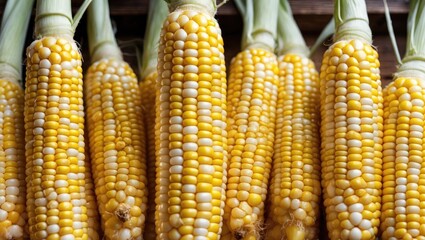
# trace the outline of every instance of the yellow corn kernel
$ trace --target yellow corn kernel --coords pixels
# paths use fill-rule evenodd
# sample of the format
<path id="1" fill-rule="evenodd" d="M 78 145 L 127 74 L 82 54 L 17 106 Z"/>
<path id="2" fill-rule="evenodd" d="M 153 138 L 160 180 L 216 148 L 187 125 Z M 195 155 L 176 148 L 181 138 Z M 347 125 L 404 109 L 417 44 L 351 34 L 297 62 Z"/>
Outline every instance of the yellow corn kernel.
<path id="1" fill-rule="evenodd" d="M 85 96 L 87 104 L 87 114 L 89 134 L 89 143 L 92 162 L 95 188 L 105 235 L 109 240 L 117 237 L 121 239 L 134 238 L 134 239 L 142 237 L 134 234 L 141 234 L 145 219 L 144 215 L 147 201 L 145 149 L 145 138 L 141 102 L 141 97 L 136 77 L 129 65 L 121 60 L 110 58 L 100 60 L 92 64 L 88 70 L 85 81 Z M 111 219 L 115 219 L 113 227 L 105 227 Z M 135 207 L 138 211 L 129 211 Z M 135 225 L 132 218 L 136 217 Z M 140 210 L 143 214 L 137 214 Z"/>
<path id="2" fill-rule="evenodd" d="M 277 201 L 271 201 L 270 216 L 268 221 L 277 226 L 288 226 L 281 231 L 272 230 L 266 234 L 271 239 L 279 239 L 283 236 L 289 239 L 318 239 L 318 222 L 311 219 L 319 219 L 319 201 L 321 192 L 320 181 L 320 147 L 319 124 L 320 114 L 317 105 L 320 98 L 318 74 L 312 61 L 307 58 L 294 54 L 286 54 L 278 58 L 279 68 L 279 83 L 276 128 L 276 137 L 274 148 L 273 170 L 271 181 L 271 199 L 277 199 Z"/>
<path id="3" fill-rule="evenodd" d="M 29 217 L 29 231 L 31 239 L 73 238 L 80 239 L 88 239 L 87 202 L 85 194 L 84 111 L 83 98 L 82 63 L 78 48 L 74 41 L 53 37 L 45 37 L 33 42 L 27 49 L 25 103 L 26 156 L 27 192 L 27 210 Z M 48 217 L 56 217 L 55 221 L 46 221 Z M 57 174 L 55 169 L 60 169 L 64 174 Z M 67 222 L 73 222 L 72 227 L 66 226 Z M 58 57 L 56 49 L 62 49 Z M 49 164 L 50 160 L 56 164 Z"/>
<path id="4" fill-rule="evenodd" d="M 276 56 L 272 53 L 266 50 L 253 48 L 242 51 L 233 59 L 230 69 L 227 113 L 228 111 L 228 140 L 229 162 L 228 175 L 229 181 L 226 192 L 226 204 L 224 210 L 224 218 L 233 235 L 248 239 L 252 236 L 258 236 L 264 220 L 264 203 L 266 196 L 272 161 L 276 113 L 276 106 L 278 90 L 278 68 Z"/>
<path id="5" fill-rule="evenodd" d="M 399 238 L 408 239 L 420 239 L 425 228 L 425 222 L 419 220 L 425 206 L 421 204 L 424 191 L 424 183 L 420 173 L 423 169 L 424 147 L 423 137 L 425 133 L 424 129 L 425 125 L 424 118 L 425 111 L 424 107 L 425 99 L 425 85 L 421 79 L 405 77 L 398 77 L 385 88 L 383 92 L 384 96 L 384 130 L 383 153 L 383 194 L 381 222 L 380 228 L 382 232 L 383 239 Z M 407 134 L 399 134 L 406 130 Z"/>
<path id="6" fill-rule="evenodd" d="M 158 72 L 159 78 L 157 82 L 156 121 L 155 127 L 157 168 L 156 187 L 156 205 L 157 239 L 218 239 L 220 236 L 225 195 L 227 150 L 226 113 L 226 80 L 223 43 L 218 24 L 214 18 L 206 12 L 199 12 L 195 9 L 186 10 L 184 5 L 167 16 L 160 36 Z M 185 203 L 188 201 L 196 201 L 196 207 Z M 198 183 L 202 183 L 202 187 L 198 187 Z"/>
<path id="7" fill-rule="evenodd" d="M 330 239 L 376 239 L 378 232 L 381 196 L 382 171 L 383 102 L 379 69 L 378 53 L 369 45 L 359 40 L 338 41 L 326 51 L 323 58 L 320 76 L 321 110 L 321 130 L 322 184 L 327 224 Z M 363 190 L 362 195 L 353 194 Z"/>
<path id="8" fill-rule="evenodd" d="M 148 200 L 148 205 L 146 213 L 146 221 L 144 231 L 144 239 L 151 240 L 156 238 L 155 215 L 155 193 L 156 183 L 155 168 L 156 170 L 155 161 L 155 105 L 156 93 L 155 89 L 156 85 L 156 80 L 158 76 L 157 72 L 155 71 L 145 77 L 140 83 L 140 88 L 142 103 L 142 107 L 145 127 L 146 133 L 146 148 L 147 152 L 146 157 L 147 175 L 148 193 L 149 191 Z"/>

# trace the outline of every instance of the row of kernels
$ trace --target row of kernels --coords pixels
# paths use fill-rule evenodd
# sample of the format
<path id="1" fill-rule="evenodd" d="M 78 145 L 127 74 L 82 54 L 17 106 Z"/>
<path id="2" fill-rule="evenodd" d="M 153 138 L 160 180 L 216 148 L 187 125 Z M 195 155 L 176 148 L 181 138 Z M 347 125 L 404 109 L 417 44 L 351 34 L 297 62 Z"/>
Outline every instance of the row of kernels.
<path id="1" fill-rule="evenodd" d="M 417 80 L 413 79 L 398 78 L 392 83 L 386 87 L 384 91 L 385 97 L 385 116 L 384 149 L 384 179 L 382 219 L 381 230 L 382 228 L 384 238 L 394 237 L 399 238 L 403 237 L 416 238 L 423 234 L 423 225 L 416 216 L 420 211 L 421 206 L 420 201 L 421 169 L 423 164 L 421 151 L 423 143 L 416 137 L 422 136 L 424 132 L 423 128 L 424 124 L 422 119 L 424 102 L 423 95 L 423 87 Z"/>
<path id="2" fill-rule="evenodd" d="M 27 76 L 28 87 L 32 85 L 36 88 L 27 87 L 27 92 L 37 91 L 38 94 L 31 103 L 26 99 L 26 107 L 27 113 L 31 118 L 26 117 L 26 122 L 34 122 L 27 125 L 27 142 L 30 137 L 34 140 L 32 144 L 33 151 L 27 151 L 35 160 L 31 162 L 32 168 L 32 187 L 29 183 L 31 197 L 36 198 L 34 202 L 29 200 L 30 222 L 30 235 L 36 239 L 48 237 L 52 238 L 70 235 L 83 239 L 87 239 L 87 220 L 85 203 L 84 184 L 84 145 L 83 130 L 84 116 L 82 102 L 82 79 L 81 58 L 75 45 L 64 39 L 50 37 L 35 41 L 29 49 L 28 53 Z M 74 212 L 74 214 L 59 215 L 54 211 L 47 211 L 51 208 L 64 208 Z M 59 218 L 46 224 L 41 216 L 51 216 L 59 216 Z M 57 167 L 64 173 L 53 178 L 49 178 Z M 61 97 L 71 99 L 68 104 L 58 104 Z M 61 135 L 69 135 L 68 142 L 57 138 Z M 75 225 L 69 227 L 67 221 L 74 221 Z M 45 198 L 42 192 L 44 188 L 47 194 Z M 56 155 L 54 150 L 57 146 L 59 150 Z M 55 161 L 68 158 L 68 161 Z M 64 226 L 60 230 L 56 226 Z M 60 118 L 66 119 L 59 123 Z M 68 116 L 70 110 L 73 116 Z M 57 162 L 59 166 L 55 165 L 53 161 Z M 33 83 L 29 79 L 34 79 Z M 63 175 L 63 178 L 57 178 Z M 57 191 L 57 195 L 53 191 Z"/>
<path id="3" fill-rule="evenodd" d="M 317 203 L 320 192 L 320 188 L 316 187 L 320 184 L 318 174 L 320 170 L 320 166 L 318 160 L 318 149 L 314 149 L 314 144 L 318 142 L 318 125 L 316 125 L 317 129 L 312 128 L 312 124 L 317 123 L 318 114 L 315 111 L 315 104 L 318 99 L 318 91 L 315 91 L 317 82 L 315 78 L 316 74 L 308 59 L 291 54 L 283 56 L 279 58 L 279 64 L 281 79 L 277 109 L 277 129 L 282 129 L 276 131 L 274 172 L 273 173 L 271 189 L 272 193 L 272 205 L 273 219 L 281 224 L 288 224 L 296 220 L 301 222 L 305 227 L 317 224 L 314 219 L 318 216 L 318 208 Z M 309 124 L 305 124 L 306 120 Z"/>
<path id="4" fill-rule="evenodd" d="M 3 144 L 3 150 L 0 159 L 0 192 L 0 216 L 2 224 L 0 226 L 0 235 L 4 238 L 22 238 L 26 233 L 24 228 L 26 224 L 27 216 L 25 209 L 25 194 L 26 190 L 25 181 L 25 176 L 23 172 L 25 165 L 24 145 L 20 143 L 24 142 L 24 128 L 22 115 L 23 113 L 23 92 L 18 85 L 6 80 L 0 80 L 0 91 L 3 92 L 0 102 L 0 137 Z"/>
<path id="5" fill-rule="evenodd" d="M 98 196 L 100 206 L 100 212 L 104 221 L 105 236 L 112 236 L 116 234 L 122 237 L 128 236 L 138 238 L 141 234 L 141 230 L 145 219 L 143 214 L 146 208 L 146 195 L 145 188 L 146 182 L 144 160 L 144 136 L 140 134 L 143 132 L 141 109 L 141 96 L 134 89 L 137 85 L 137 81 L 131 69 L 126 63 L 112 59 L 104 59 L 92 65 L 87 76 L 87 84 L 93 91 L 87 90 L 87 98 L 92 104 L 88 108 L 89 124 L 96 127 L 90 129 L 90 136 L 93 140 L 91 145 L 92 149 L 91 153 L 94 160 L 94 166 L 103 165 L 102 173 L 95 173 L 95 185 L 99 185 Z M 103 117 L 102 125 L 93 118 Z M 143 159 L 142 163 L 134 159 Z M 101 141 L 103 147 L 96 143 Z M 97 138 L 103 136 L 103 139 Z"/>
<path id="6" fill-rule="evenodd" d="M 322 98 L 328 105 L 322 103 L 322 132 L 324 141 L 321 146 L 325 148 L 323 154 L 323 178 L 325 202 L 329 216 L 328 228 L 338 226 L 341 220 L 336 219 L 337 215 L 342 219 L 349 218 L 342 212 L 336 215 L 331 213 L 330 204 L 339 204 L 339 211 L 359 202 L 365 205 L 365 212 L 371 212 L 371 215 L 363 214 L 363 218 L 368 219 L 371 224 L 366 224 L 357 225 L 362 221 L 359 214 L 355 214 L 350 218 L 354 224 L 360 227 L 345 231 L 340 231 L 344 239 L 359 236 L 363 238 L 370 235 L 375 235 L 379 224 L 380 192 L 380 175 L 382 161 L 380 152 L 382 133 L 382 96 L 380 92 L 379 65 L 376 52 L 369 45 L 365 45 L 357 40 L 347 42 L 342 41 L 335 44 L 328 51 L 323 60 L 321 78 L 327 81 L 321 85 Z M 329 194 L 338 196 L 342 194 L 348 195 L 361 189 L 365 189 L 361 198 L 348 198 L 344 201 L 335 197 L 331 202 Z M 330 235 L 332 239 L 338 237 L 339 233 L 334 230 Z M 329 173 L 335 173 L 335 182 L 330 181 L 333 177 Z M 350 228 L 352 224 L 340 226 L 344 228 Z M 367 199 L 372 199 L 373 204 L 369 204 Z M 331 191 L 331 187 L 338 187 Z M 333 147 L 336 151 L 331 151 Z"/>

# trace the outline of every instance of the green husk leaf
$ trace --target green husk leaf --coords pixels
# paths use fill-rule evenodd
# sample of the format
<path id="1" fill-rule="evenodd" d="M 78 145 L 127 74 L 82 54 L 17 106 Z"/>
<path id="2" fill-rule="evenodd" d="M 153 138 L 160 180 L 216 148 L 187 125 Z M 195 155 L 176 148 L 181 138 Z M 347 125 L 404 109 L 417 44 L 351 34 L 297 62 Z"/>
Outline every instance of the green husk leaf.
<path id="1" fill-rule="evenodd" d="M 143 45 L 143 54 L 140 58 L 140 53 L 138 53 L 140 61 L 139 62 L 139 70 L 140 74 L 142 80 L 148 75 L 154 71 L 156 71 L 158 52 L 159 39 L 162 26 L 168 14 L 168 9 L 166 3 L 162 1 L 154 0 L 150 0 L 149 10 L 146 29 L 145 34 Z"/>
<path id="2" fill-rule="evenodd" d="M 67 38 L 71 40 L 73 37 L 76 28 L 80 20 L 86 9 L 92 0 L 84 0 L 84 1 L 81 7 L 78 11 L 74 19 L 73 19 L 72 15 L 71 0 L 37 0 L 36 14 L 35 23 L 35 37 L 40 38 L 47 36 L 54 36 Z"/>
<path id="3" fill-rule="evenodd" d="M 72 26 L 74 33 L 82 17 L 90 4 L 91 4 L 92 0 L 84 0 L 83 4 L 81 6 L 78 10 L 76 14 L 74 16 Z"/>
<path id="4" fill-rule="evenodd" d="M 406 53 L 403 59 L 402 58 L 402 63 L 395 75 L 397 77 L 401 76 L 410 77 L 417 77 L 421 79 L 425 80 L 425 0 L 410 0 L 410 9 L 408 18 L 407 31 L 407 36 Z"/>
<path id="5" fill-rule="evenodd" d="M 275 41 L 277 33 L 278 8 L 279 4 L 278 0 L 270 0 L 266 1 L 264 0 L 260 1 L 256 0 L 245 0 L 244 2 L 240 1 L 239 3 L 236 1 L 242 15 L 244 24 L 242 36 L 242 50 L 257 47 L 265 49 L 273 52 L 276 44 Z M 245 9 L 241 8 L 245 5 Z"/>
<path id="6" fill-rule="evenodd" d="M 396 58 L 398 64 L 401 64 L 401 59 L 399 51 L 396 40 L 395 34 L 393 29 L 391 17 L 389 8 L 387 2 L 387 0 L 383 0 L 384 4 L 385 14 L 387 25 L 388 30 L 392 45 Z"/>
<path id="7" fill-rule="evenodd" d="M 30 17 L 33 6 L 34 0 L 18 1 L 12 1 L 8 0 L 3 15 L 0 34 L 0 78 L 9 80 L 15 82 L 22 87 L 22 54 L 24 46 Z"/>
<path id="8" fill-rule="evenodd" d="M 35 34 L 36 38 L 41 38 L 47 36 L 60 36 L 72 39 L 74 34 L 74 31 L 72 27 L 72 15 L 71 0 L 63 0 L 59 1 L 55 0 L 37 0 L 36 12 L 35 25 Z"/>
<path id="9" fill-rule="evenodd" d="M 92 62 L 95 62 L 103 58 L 113 58 L 122 59 L 122 54 L 120 49 L 117 44 L 111 22 L 109 11 L 108 0 L 93 0 L 92 4 L 88 7 L 88 36 L 90 53 Z"/>
<path id="10" fill-rule="evenodd" d="M 410 5 L 410 9 L 408 19 L 408 33 L 407 40 L 406 53 L 405 57 L 414 56 L 425 57 L 425 0 L 411 0 Z"/>
<path id="11" fill-rule="evenodd" d="M 334 42 L 345 40 L 357 39 L 367 43 L 372 44 L 372 35 L 369 23 L 367 12 L 366 4 L 365 0 L 335 0 L 334 12 L 335 24 L 335 29 Z"/>
<path id="12" fill-rule="evenodd" d="M 288 0 L 280 0 L 278 16 L 277 43 L 277 51 L 278 55 L 284 55 L 290 53 L 298 54 L 305 57 L 309 55 L 309 49 L 307 46 L 300 30 L 298 27 L 296 22 L 292 15 L 292 11 Z"/>

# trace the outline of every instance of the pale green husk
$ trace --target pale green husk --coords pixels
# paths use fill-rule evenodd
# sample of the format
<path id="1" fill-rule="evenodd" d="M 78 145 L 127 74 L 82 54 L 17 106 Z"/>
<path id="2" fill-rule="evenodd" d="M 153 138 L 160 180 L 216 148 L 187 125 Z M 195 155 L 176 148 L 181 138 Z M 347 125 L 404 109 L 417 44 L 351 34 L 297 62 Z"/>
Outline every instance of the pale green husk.
<path id="1" fill-rule="evenodd" d="M 406 53 L 402 61 L 402 63 L 394 77 L 416 77 L 425 80 L 425 0 L 410 0 L 410 9 L 408 18 L 407 31 L 408 37 L 407 35 Z"/>
<path id="2" fill-rule="evenodd" d="M 166 4 L 164 1 L 154 0 L 150 0 L 150 4 L 146 29 L 144 38 L 143 47 L 143 53 L 141 57 L 139 57 L 139 70 L 141 79 L 143 79 L 152 72 L 156 71 L 157 63 L 159 38 L 163 23 L 166 18 L 168 14 L 168 9 Z"/>
<path id="3" fill-rule="evenodd" d="M 17 0 L 13 1 L 9 0 L 6 4 L 1 25 L 0 38 L 0 78 L 15 82 L 22 87 L 22 63 L 23 65 L 22 55 L 30 17 L 33 6 L 34 0 L 19 1 Z"/>
<path id="4" fill-rule="evenodd" d="M 242 37 L 242 50 L 253 48 L 262 48 L 272 52 L 274 52 L 276 43 L 278 12 L 279 0 L 267 0 L 269 1 L 261 0 L 262 1 L 254 0 L 235 0 L 240 11 L 242 15 L 244 23 Z"/>
<path id="5" fill-rule="evenodd" d="M 369 44 L 372 44 L 372 35 L 371 30 L 369 25 L 369 21 L 367 13 L 366 0 L 334 0 L 335 8 L 334 6 L 335 29 L 334 42 L 345 40 L 357 39 Z"/>
<path id="6" fill-rule="evenodd" d="M 35 37 L 40 38 L 47 36 L 54 36 L 67 38 L 72 39 L 76 28 L 80 20 L 86 9 L 90 4 L 92 0 L 85 0 L 73 19 L 72 15 L 71 0 L 37 0 L 36 14 L 35 23 Z"/>
<path id="7" fill-rule="evenodd" d="M 296 23 L 292 15 L 292 11 L 288 1 L 286 0 L 280 0 L 279 9 L 278 21 L 277 28 L 277 51 L 278 55 L 284 55 L 290 53 L 297 54 L 301 56 L 305 57 L 309 55 L 309 49 L 306 44 L 301 32 Z"/>
<path id="8" fill-rule="evenodd" d="M 104 58 L 114 58 L 122 60 L 122 53 L 120 49 L 117 44 L 111 22 L 109 11 L 109 6 L 107 0 L 94 0 L 91 4 L 88 9 L 88 34 L 89 46 L 91 58 L 92 63 Z"/>

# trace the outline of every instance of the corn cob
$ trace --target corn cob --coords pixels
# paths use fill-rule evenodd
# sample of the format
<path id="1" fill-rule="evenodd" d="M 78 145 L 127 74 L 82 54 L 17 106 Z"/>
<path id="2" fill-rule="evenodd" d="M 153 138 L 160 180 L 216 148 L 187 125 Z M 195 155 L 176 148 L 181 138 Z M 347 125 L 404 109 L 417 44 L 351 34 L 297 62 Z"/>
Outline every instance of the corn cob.
<path id="1" fill-rule="evenodd" d="M 420 236 L 424 236 L 425 230 L 425 223 L 420 222 L 420 215 L 423 198 L 421 192 L 425 184 L 421 181 L 422 169 L 424 165 L 423 156 L 423 145 L 424 123 L 423 116 L 425 112 L 423 107 L 425 100 L 425 85 L 422 79 L 400 76 L 393 82 L 388 85 L 384 90 L 384 165 L 384 184 L 382 224 L 383 239 L 421 239 Z"/>
<path id="2" fill-rule="evenodd" d="M 272 52 L 260 48 L 246 49 L 237 55 L 232 61 L 229 79 L 228 110 L 229 119 L 228 123 L 229 163 L 226 206 L 225 215 L 226 222 L 235 235 L 243 237 L 247 234 L 254 236 L 259 235 L 258 227 L 262 225 L 266 195 L 271 166 L 271 161 L 273 150 L 275 117 L 278 82 L 276 57 Z"/>
<path id="3" fill-rule="evenodd" d="M 106 239 L 142 239 L 142 233 L 144 225 L 147 199 L 145 153 L 145 136 L 141 104 L 141 97 L 136 76 L 130 66 L 122 60 L 121 53 L 116 43 L 110 22 L 108 4 L 106 0 L 94 0 L 88 9 L 89 35 L 89 42 L 92 63 L 87 72 L 85 80 L 85 97 L 87 104 L 87 113 L 91 159 L 94 172 L 95 187 L 104 232 Z"/>
<path id="4" fill-rule="evenodd" d="M 320 152 L 319 119 L 320 115 L 317 103 L 320 99 L 318 75 L 313 62 L 308 57 L 309 51 L 292 15 L 288 0 L 281 0 L 279 8 L 278 29 L 278 41 L 279 84 L 276 127 L 276 138 L 274 146 L 273 169 L 270 188 L 270 211 L 268 219 L 269 228 L 266 233 L 266 239 L 318 239 L 318 226 L 320 191 Z"/>
<path id="5" fill-rule="evenodd" d="M 228 104 L 227 108 L 228 116 L 228 147 L 229 157 L 228 180 L 226 193 L 227 197 L 224 216 L 225 222 L 236 239 L 255 239 L 259 238 L 264 219 L 264 203 L 266 199 L 268 181 L 270 174 L 274 140 L 275 118 L 278 84 L 278 74 L 277 59 L 273 52 L 276 27 L 278 1 L 246 1 L 244 9 L 239 1 L 238 5 L 245 16 L 244 23 L 243 50 L 231 61 L 230 74 L 228 82 L 229 89 L 227 97 Z M 268 31 L 266 35 L 256 34 L 262 31 Z M 264 21 L 264 16 L 268 14 L 268 21 Z"/>
<path id="6" fill-rule="evenodd" d="M 192 1 L 169 1 L 170 14 L 164 23 L 159 47 L 158 68 L 159 79 L 157 86 L 160 92 L 157 101 L 156 141 L 161 144 L 157 150 L 158 165 L 157 172 L 157 220 L 166 224 L 159 226 L 160 230 L 159 239 L 220 239 L 224 201 L 226 159 L 227 155 L 226 136 L 226 80 L 223 43 L 219 26 L 213 16 L 215 12 L 215 1 L 211 0 Z"/>
<path id="7" fill-rule="evenodd" d="M 365 1 L 341 1 L 337 0 L 335 6 L 335 16 L 341 16 L 336 21 L 336 29 L 335 42 L 324 54 L 320 73 L 321 111 L 322 120 L 321 124 L 322 146 L 322 185 L 324 193 L 324 203 L 326 210 L 327 227 L 330 239 L 376 239 L 378 231 L 381 204 L 382 156 L 383 102 L 379 68 L 378 54 L 371 45 L 371 33 L 369 28 Z M 359 20 L 350 21 L 355 18 Z"/>
<path id="8" fill-rule="evenodd" d="M 88 228 L 85 189 L 84 146 L 84 109 L 83 104 L 81 56 L 78 48 L 72 37 L 73 30 L 71 20 L 71 1 L 63 1 L 59 4 L 51 0 L 39 0 L 37 4 L 37 10 L 35 28 L 35 35 L 40 37 L 27 48 L 27 56 L 25 100 L 25 115 L 27 174 L 27 210 L 29 215 L 30 233 L 30 239 L 88 239 Z"/>
<path id="9" fill-rule="evenodd" d="M 316 239 L 318 232 L 318 224 L 320 191 L 319 118 L 317 103 L 319 101 L 318 74 L 312 61 L 303 55 L 289 53 L 278 57 L 280 83 L 277 110 L 276 130 L 276 135 L 274 161 L 271 184 L 271 216 L 278 224 L 279 228 L 286 228 L 285 232 L 272 237 L 280 240 L 282 235 L 295 240 L 300 233 L 304 239 Z M 296 232 L 291 235 L 291 231 Z"/>
<path id="10" fill-rule="evenodd" d="M 146 222 L 144 234 L 144 240 L 152 240 L 156 239 L 159 228 L 155 228 L 155 210 L 156 206 L 155 202 L 156 190 L 156 175 L 155 134 L 155 117 L 156 81 L 158 77 L 157 71 L 158 55 L 158 42 L 162 25 L 168 14 L 168 9 L 165 1 L 159 1 L 153 0 L 150 1 L 147 25 L 143 43 L 143 54 L 139 55 L 139 69 L 141 82 L 140 83 L 140 88 L 142 99 L 142 105 L 146 135 L 147 158 L 146 163 L 147 167 L 148 189 L 148 205 L 146 215 Z"/>
<path id="11" fill-rule="evenodd" d="M 27 50 L 26 104 L 25 109 L 27 152 L 27 173 L 30 183 L 28 206 L 30 217 L 30 225 L 31 239 L 55 239 L 61 236 L 66 237 L 86 238 L 87 219 L 84 193 L 84 140 L 83 133 L 84 117 L 82 97 L 82 80 L 81 57 L 78 52 L 76 44 L 64 38 L 46 37 L 34 42 Z M 61 52 L 53 51 L 60 48 Z"/>
<path id="12" fill-rule="evenodd" d="M 407 28 L 408 33 L 406 55 L 403 59 L 394 79 L 384 90 L 384 116 L 383 161 L 383 192 L 381 224 L 382 239 L 425 239 L 424 204 L 425 196 L 424 192 L 425 188 L 424 174 L 425 166 L 424 156 L 425 144 L 424 140 L 425 128 L 424 116 L 425 112 L 425 75 L 424 70 L 425 43 L 423 34 L 425 15 L 425 1 L 411 1 Z"/>
<path id="13" fill-rule="evenodd" d="M 99 60 L 92 64 L 87 72 L 85 93 L 88 105 L 87 112 L 92 160 L 97 197 L 104 231 L 107 239 L 138 239 L 141 235 L 145 218 L 143 214 L 146 209 L 146 170 L 144 164 L 145 157 L 144 140 L 144 129 L 141 123 L 141 101 L 138 89 L 136 77 L 128 64 L 114 58 Z"/>
<path id="14" fill-rule="evenodd" d="M 0 34 L 0 134 L 0 239 L 10 240 L 15 239 L 15 240 L 28 238 L 27 219 L 27 215 L 25 209 L 26 193 L 25 172 L 25 156 L 24 141 L 25 135 L 23 115 L 24 111 L 24 92 L 21 85 L 22 66 L 21 68 L 22 58 L 21 53 L 23 49 L 31 10 L 33 5 L 33 1 L 22 2 L 8 1 L 3 14 L 2 24 Z"/>
<path id="15" fill-rule="evenodd" d="M 148 205 L 146 215 L 146 221 L 144 235 L 144 240 L 151 240 L 156 239 L 155 216 L 155 185 L 156 177 L 155 170 L 156 172 L 155 159 L 155 105 L 156 91 L 154 90 L 156 85 L 156 79 L 158 75 L 156 71 L 154 71 L 145 78 L 140 83 L 140 88 L 144 121 L 144 124 L 146 132 L 146 149 L 147 181 L 148 193 L 149 191 L 148 200 Z"/>

